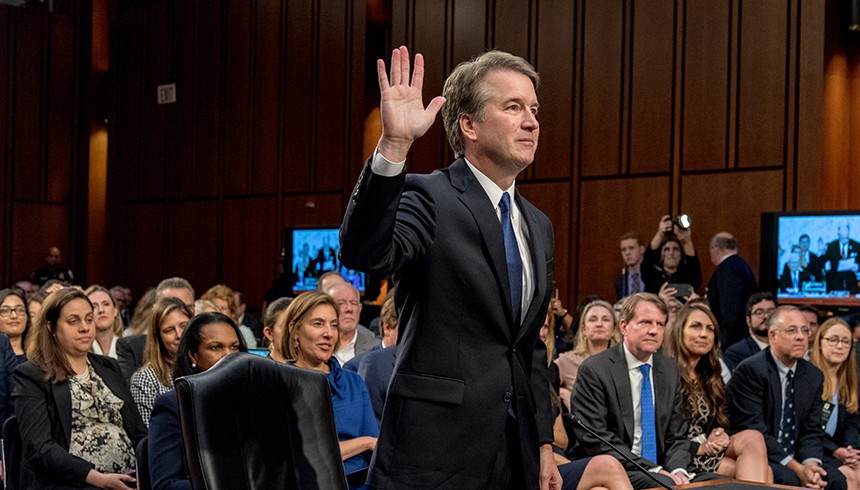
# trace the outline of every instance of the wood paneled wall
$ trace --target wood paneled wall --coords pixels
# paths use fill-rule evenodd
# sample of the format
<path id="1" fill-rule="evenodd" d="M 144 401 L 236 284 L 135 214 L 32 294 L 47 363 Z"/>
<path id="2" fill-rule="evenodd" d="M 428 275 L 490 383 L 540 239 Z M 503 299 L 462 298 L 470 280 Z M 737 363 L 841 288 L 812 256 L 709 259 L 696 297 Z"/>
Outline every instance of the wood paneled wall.
<path id="1" fill-rule="evenodd" d="M 556 234 L 556 275 L 563 296 L 571 303 L 582 294 L 597 293 L 614 300 L 612 285 L 621 268 L 617 238 L 626 231 L 638 231 L 646 241 L 652 237 L 661 214 L 686 212 L 694 219 L 693 238 L 703 263 L 706 281 L 713 269 L 708 260 L 708 241 L 713 234 L 724 229 L 736 234 L 746 259 L 758 270 L 760 212 L 818 208 L 816 189 L 820 189 L 823 52 L 825 1 L 773 0 L 598 0 L 435 0 L 394 0 L 392 45 L 404 44 L 426 56 L 425 95 L 439 94 L 445 76 L 459 62 L 492 47 L 525 57 L 541 71 L 541 141 L 535 163 L 522 175 L 522 191 L 552 218 Z M 412 171 L 430 171 L 451 159 L 439 123 L 416 146 L 411 159 Z"/>
<path id="2" fill-rule="evenodd" d="M 364 119 L 365 25 L 363 0 L 157 0 L 146 2 L 115 2 L 111 44 L 111 99 L 108 202 L 110 283 L 124 281 L 140 294 L 144 288 L 175 274 L 186 278 L 201 292 L 220 281 L 244 292 L 249 305 L 256 308 L 274 279 L 283 227 L 294 225 L 339 225 L 346 196 L 362 164 L 361 134 Z M 157 106 L 157 85 L 176 83 L 177 103 Z"/>
<path id="3" fill-rule="evenodd" d="M 89 80 L 91 2 L 84 0 L 56 1 L 52 13 L 44 9 L 0 6 L 0 287 L 29 278 L 33 269 L 42 265 L 48 246 L 58 246 L 74 271 L 85 270 L 84 255 L 79 248 L 85 245 L 88 132 L 83 130 L 88 117 L 87 90 L 82 90 Z"/>

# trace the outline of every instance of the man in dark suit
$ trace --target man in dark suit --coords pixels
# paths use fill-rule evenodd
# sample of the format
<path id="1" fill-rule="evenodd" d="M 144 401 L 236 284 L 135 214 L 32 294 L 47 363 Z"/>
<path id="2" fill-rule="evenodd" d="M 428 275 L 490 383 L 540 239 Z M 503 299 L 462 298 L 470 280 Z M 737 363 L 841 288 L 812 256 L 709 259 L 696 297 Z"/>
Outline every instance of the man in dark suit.
<path id="1" fill-rule="evenodd" d="M 768 336 L 770 346 L 744 361 L 736 368 L 728 388 L 729 410 L 731 426 L 735 432 L 750 429 L 762 433 L 767 447 L 769 463 L 774 473 L 774 483 L 799 487 L 838 489 L 846 488 L 845 478 L 836 467 L 824 461 L 822 446 L 823 432 L 821 420 L 822 406 L 823 375 L 816 367 L 802 358 L 808 347 L 808 329 L 805 318 L 795 306 L 780 306 L 768 320 Z"/>
<path id="2" fill-rule="evenodd" d="M 622 273 L 616 280 L 615 285 L 616 297 L 618 301 L 632 294 L 645 291 L 645 283 L 642 275 L 641 266 L 645 249 L 645 245 L 640 236 L 634 232 L 630 232 L 623 234 L 620 240 L 620 249 L 623 263 Z"/>
<path id="3" fill-rule="evenodd" d="M 622 305 L 620 327 L 624 341 L 600 354 L 589 358 L 581 365 L 571 399 L 572 410 L 584 423 L 633 459 L 654 472 L 656 477 L 668 485 L 673 485 L 719 478 L 716 474 L 706 473 L 693 476 L 690 472 L 691 460 L 690 443 L 678 368 L 675 362 L 659 353 L 668 313 L 665 303 L 658 296 L 648 293 L 639 293 L 627 298 Z M 576 452 L 586 455 L 611 454 L 617 457 L 625 467 L 633 487 L 637 489 L 655 487 L 654 482 L 591 434 L 576 427 Z"/>
<path id="4" fill-rule="evenodd" d="M 242 292 L 234 290 L 234 299 L 237 306 L 236 314 L 238 318 L 237 325 L 243 325 L 252 331 L 259 346 L 262 341 L 263 337 L 263 325 L 260 320 L 246 313 L 246 309 L 247 307 L 244 295 Z"/>
<path id="5" fill-rule="evenodd" d="M 809 272 L 801 267 L 800 262 L 800 253 L 791 253 L 787 262 L 779 279 L 779 290 L 786 293 L 795 294 L 802 290 L 803 284 L 811 280 L 811 276 Z"/>
<path id="6" fill-rule="evenodd" d="M 395 346 L 397 342 L 398 330 L 398 320 L 394 302 L 393 290 L 390 290 L 381 308 L 380 315 L 378 321 L 381 326 L 382 334 L 381 344 L 377 344 L 372 348 L 355 356 L 343 366 L 343 369 L 355 372 L 360 374 L 360 366 L 364 358 L 368 356 L 373 352 Z M 380 387 L 386 391 L 390 375 L 389 370 L 389 378 L 384 379 L 384 385 Z M 381 419 L 381 410 L 382 404 L 379 405 L 380 410 L 377 414 L 377 419 Z M 362 376 L 365 380 L 366 384 L 369 384 L 367 379 Z M 373 401 L 373 394 L 371 391 L 371 400 Z M 376 410 L 376 404 L 373 409 Z"/>
<path id="7" fill-rule="evenodd" d="M 708 285 L 707 294 L 708 301 L 721 330 L 721 344 L 725 350 L 745 337 L 747 329 L 744 317 L 745 305 L 749 297 L 758 290 L 756 278 L 748 264 L 738 254 L 738 244 L 734 236 L 726 232 L 720 232 L 713 237 L 710 244 L 710 257 L 713 264 L 716 268 Z"/>
<path id="8" fill-rule="evenodd" d="M 777 307 L 777 299 L 769 292 L 756 292 L 748 300 L 746 306 L 746 319 L 749 330 L 749 335 L 725 350 L 723 354 L 723 360 L 732 371 L 744 360 L 769 346 L 767 321 L 769 317 Z"/>
<path id="9" fill-rule="evenodd" d="M 401 311 L 397 364 L 389 387 L 379 438 L 370 467 L 368 483 L 376 488 L 560 488 L 561 478 L 552 456 L 553 433 L 545 346 L 537 339 L 552 294 L 553 236 L 549 219 L 515 190 L 515 177 L 533 161 L 538 142 L 537 97 L 538 74 L 524 59 L 494 50 L 458 66 L 445 82 L 443 97 L 435 97 L 425 110 L 422 99 L 423 58 L 417 54 L 413 74 L 405 46 L 393 51 L 390 79 L 381 60 L 376 64 L 381 92 L 382 137 L 357 182 L 341 228 L 341 259 L 344 266 L 384 277 L 394 274 L 396 286 L 395 300 Z M 443 122 L 457 160 L 446 169 L 427 175 L 403 175 L 404 166 L 411 144 L 429 128 L 443 103 Z"/>
<path id="10" fill-rule="evenodd" d="M 802 234 L 799 238 L 799 251 L 800 265 L 801 269 L 807 271 L 812 279 L 816 281 L 822 281 L 822 258 L 810 250 L 811 242 L 811 237 L 807 234 Z"/>
<path id="11" fill-rule="evenodd" d="M 858 292 L 857 272 L 860 268 L 860 243 L 850 238 L 850 225 L 843 224 L 837 227 L 838 239 L 829 243 L 823 257 L 828 291 L 849 291 L 852 295 Z M 853 259 L 850 270 L 839 271 L 839 265 L 841 261 Z"/>

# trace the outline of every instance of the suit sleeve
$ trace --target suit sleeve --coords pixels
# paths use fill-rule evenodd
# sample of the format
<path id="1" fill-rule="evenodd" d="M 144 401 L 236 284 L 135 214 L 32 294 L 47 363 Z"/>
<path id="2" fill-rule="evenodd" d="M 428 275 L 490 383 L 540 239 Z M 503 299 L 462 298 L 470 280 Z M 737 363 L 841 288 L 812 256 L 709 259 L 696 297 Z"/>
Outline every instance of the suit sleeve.
<path id="1" fill-rule="evenodd" d="M 665 446 L 664 467 L 669 471 L 673 471 L 677 469 L 682 469 L 687 470 L 691 463 L 690 445 L 690 441 L 688 437 L 688 427 L 686 410 L 681 386 L 680 377 L 676 374 L 676 378 L 674 396 L 672 402 L 672 410 L 667 430 L 665 436 Z"/>
<path id="2" fill-rule="evenodd" d="M 52 425 L 48 411 L 52 408 L 48 401 L 52 397 L 50 384 L 43 379 L 44 373 L 36 366 L 28 362 L 21 365 L 15 371 L 13 385 L 13 402 L 23 445 L 23 462 L 35 473 L 42 474 L 53 480 L 75 486 L 83 484 L 90 470 L 94 468 L 93 464 L 81 458 L 72 455 L 55 441 L 52 435 Z"/>
<path id="3" fill-rule="evenodd" d="M 586 361 L 581 365 L 571 398 L 571 408 L 574 414 L 599 435 L 614 445 L 632 459 L 647 468 L 653 468 L 659 465 L 631 452 L 624 441 L 615 433 L 610 430 L 607 422 L 610 412 L 607 402 L 610 388 L 605 385 L 598 373 L 595 363 Z M 620 461 L 627 471 L 638 471 L 635 467 L 608 446 L 574 423 L 574 431 L 578 445 L 585 454 L 589 456 L 608 454 L 612 455 Z"/>
<path id="4" fill-rule="evenodd" d="M 160 396 L 156 400 L 153 407 L 148 441 L 149 453 L 150 476 L 153 490 L 191 490 L 191 484 L 185 473 L 181 432 L 175 392 L 171 391 Z"/>
<path id="5" fill-rule="evenodd" d="M 12 413 L 12 386 L 13 374 L 17 365 L 17 360 L 10 342 L 7 336 L 0 334 L 0 363 L 2 363 L 2 372 L 0 372 L 0 429 L 5 421 Z"/>
<path id="6" fill-rule="evenodd" d="M 547 362 L 547 351 L 544 342 L 537 336 L 536 341 L 535 349 L 532 360 L 531 383 L 536 406 L 536 418 L 539 441 L 542 444 L 551 444 L 554 440 L 554 432 L 553 430 L 554 418 L 549 390 L 550 384 L 547 374 L 548 365 Z"/>
<path id="7" fill-rule="evenodd" d="M 371 405 L 378 425 L 381 422 L 382 412 L 384 406 L 389 379 L 383 380 L 382 371 L 379 366 L 378 360 L 379 356 L 369 355 L 363 358 L 358 368 L 358 373 L 364 380 L 367 387 Z"/>
<path id="8" fill-rule="evenodd" d="M 726 271 L 723 273 L 715 275 L 716 283 L 716 287 L 719 292 L 719 301 L 710 304 L 718 304 L 718 309 L 714 313 L 720 325 L 724 329 L 729 329 L 736 325 L 742 325 L 746 323 L 743 317 L 745 308 L 739 305 L 745 305 L 748 298 L 744 296 L 746 289 L 741 282 L 741 275 L 737 273 Z"/>
<path id="9" fill-rule="evenodd" d="M 730 422 L 733 431 L 738 432 L 749 429 L 760 432 L 764 438 L 770 462 L 779 463 L 788 456 L 777 439 L 770 432 L 763 417 L 763 397 L 767 396 L 770 388 L 765 377 L 756 373 L 756 362 L 746 362 L 740 364 L 734 372 L 728 388 Z"/>
<path id="10" fill-rule="evenodd" d="M 117 348 L 117 358 L 123 377 L 124 382 L 128 384 L 133 374 L 137 368 L 135 359 L 134 358 L 134 354 L 130 344 L 126 338 L 122 338 L 117 341 L 116 350 Z"/>

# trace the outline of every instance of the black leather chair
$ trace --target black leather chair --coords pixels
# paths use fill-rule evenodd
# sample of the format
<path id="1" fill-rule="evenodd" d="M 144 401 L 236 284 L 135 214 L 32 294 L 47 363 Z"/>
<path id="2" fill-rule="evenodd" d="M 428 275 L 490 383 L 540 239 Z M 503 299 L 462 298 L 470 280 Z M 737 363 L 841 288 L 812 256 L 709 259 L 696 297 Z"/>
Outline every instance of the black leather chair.
<path id="1" fill-rule="evenodd" d="M 136 477 L 138 490 L 152 490 L 149 468 L 148 441 L 148 437 L 144 437 L 138 444 L 135 452 L 137 467 Z"/>
<path id="2" fill-rule="evenodd" d="M 22 456 L 22 444 L 20 432 L 17 422 L 17 418 L 14 415 L 7 418 L 2 427 L 3 446 L 4 484 L 6 490 L 18 490 L 21 486 Z"/>
<path id="3" fill-rule="evenodd" d="M 235 354 L 227 357 L 206 372 L 177 379 L 174 385 L 177 393 L 186 462 L 192 485 L 196 490 L 342 489 L 347 487 L 334 422 L 329 385 L 323 374 L 280 364 L 268 359 L 249 354 Z"/>

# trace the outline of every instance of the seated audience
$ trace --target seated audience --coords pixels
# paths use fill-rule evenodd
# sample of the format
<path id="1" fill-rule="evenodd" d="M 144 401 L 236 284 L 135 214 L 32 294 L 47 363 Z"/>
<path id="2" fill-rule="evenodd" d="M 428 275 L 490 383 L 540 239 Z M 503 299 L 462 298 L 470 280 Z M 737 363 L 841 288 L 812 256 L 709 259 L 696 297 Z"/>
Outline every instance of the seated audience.
<path id="1" fill-rule="evenodd" d="M 716 479 L 721 477 L 709 472 L 693 473 L 688 427 L 677 364 L 658 352 L 662 344 L 667 313 L 666 305 L 658 296 L 648 293 L 637 293 L 624 300 L 619 326 L 624 339 L 618 345 L 585 360 L 581 366 L 571 399 L 572 411 L 588 426 L 640 464 L 653 472 L 655 477 L 667 485 L 678 485 L 696 481 Z M 578 455 L 614 454 L 609 447 L 586 431 L 577 426 L 575 450 Z M 635 489 L 655 487 L 653 481 L 617 455 Z"/>
<path id="2" fill-rule="evenodd" d="M 283 297 L 275 300 L 271 303 L 267 307 L 263 325 L 264 345 L 268 346 L 270 352 L 268 357 L 278 362 L 282 363 L 286 362 L 284 355 L 280 351 L 281 338 L 284 330 L 283 318 L 284 313 L 291 302 L 293 298 Z"/>
<path id="3" fill-rule="evenodd" d="M 233 290 L 223 284 L 219 284 L 212 287 L 203 294 L 200 299 L 208 301 L 214 304 L 220 312 L 230 317 L 234 322 L 238 322 L 237 305 Z M 251 329 L 246 326 L 237 323 L 246 345 L 250 348 L 257 348 L 257 341 Z"/>
<path id="4" fill-rule="evenodd" d="M 95 318 L 96 333 L 92 348 L 93 353 L 117 359 L 116 345 L 118 340 L 122 335 L 123 328 L 116 302 L 111 293 L 104 287 L 97 285 L 91 285 L 85 292 L 93 305 Z"/>
<path id="5" fill-rule="evenodd" d="M 860 484 L 860 450 L 856 449 L 860 446 L 860 414 L 858 414 L 858 375 L 856 367 L 856 354 L 853 348 L 851 331 L 846 323 L 840 317 L 833 317 L 824 322 L 814 337 L 811 359 L 812 364 L 819 368 L 824 375 L 823 404 L 821 423 L 824 427 L 823 451 L 825 459 L 831 467 L 837 467 L 841 473 L 845 475 L 848 487 L 855 488 Z"/>
<path id="6" fill-rule="evenodd" d="M 675 323 L 668 329 L 663 351 L 678 364 L 681 376 L 683 397 L 690 416 L 688 434 L 691 441 L 690 449 L 695 472 L 710 471 L 732 478 L 765 483 L 773 482 L 767 464 L 767 453 L 763 437 L 757 431 L 745 430 L 729 436 L 726 406 L 726 389 L 721 376 L 719 328 L 713 314 L 707 307 L 693 305 L 684 307 L 679 313 Z"/>
<path id="7" fill-rule="evenodd" d="M 842 489 L 846 488 L 846 478 L 830 460 L 824 459 L 822 421 L 822 407 L 823 375 L 816 367 L 802 358 L 808 347 L 808 330 L 805 319 L 798 309 L 792 306 L 779 306 L 768 319 L 769 347 L 740 363 L 734 371 L 729 387 L 730 425 L 734 431 L 754 430 L 763 434 L 768 451 L 769 464 L 774 473 L 774 483 L 799 487 Z"/>
<path id="8" fill-rule="evenodd" d="M 574 349 L 559 355 L 555 362 L 558 367 L 558 371 L 560 383 L 559 396 L 569 411 L 570 409 L 570 397 L 577 378 L 579 367 L 589 357 L 600 353 L 617 343 L 620 337 L 617 328 L 617 320 L 612 305 L 602 300 L 597 300 L 589 303 L 585 306 L 581 315 Z"/>
<path id="9" fill-rule="evenodd" d="M 31 318 L 23 296 L 18 292 L 12 289 L 2 289 L 0 293 L 0 324 L 0 332 L 6 335 L 11 343 L 15 355 L 18 363 L 22 363 L 27 360 L 25 351 L 30 330 Z"/>
<path id="10" fill-rule="evenodd" d="M 150 326 L 146 339 L 144 354 L 144 365 L 131 376 L 131 392 L 144 422 L 148 427 L 153 403 L 158 396 L 173 389 L 172 376 L 173 367 L 183 331 L 192 315 L 185 304 L 177 298 L 163 298 L 157 301 L 150 314 Z"/>
<path id="11" fill-rule="evenodd" d="M 24 481 L 32 480 L 24 487 L 38 489 L 80 487 L 85 486 L 114 489 L 127 488 L 124 483 L 136 481 L 131 475 L 135 469 L 134 447 L 147 434 L 115 359 L 89 353 L 95 334 L 92 305 L 86 295 L 76 288 L 66 288 L 52 294 L 46 301 L 36 321 L 28 347 L 28 361 L 17 368 L 14 379 L 13 402 L 23 444 Z"/>
<path id="12" fill-rule="evenodd" d="M 750 296 L 746 304 L 746 321 L 749 328 L 749 335 L 729 347 L 723 354 L 723 360 L 732 372 L 740 362 L 752 356 L 768 346 L 768 319 L 777 306 L 777 299 L 769 292 L 758 292 Z"/>
<path id="13" fill-rule="evenodd" d="M 339 344 L 338 315 L 338 305 L 330 295 L 313 291 L 302 294 L 292 301 L 285 314 L 284 321 L 286 326 L 281 345 L 281 350 L 292 364 L 300 368 L 317 370 L 326 374 L 331 388 L 334 418 L 345 471 L 351 487 L 363 485 L 371 453 L 375 448 L 379 431 L 367 389 L 363 381 L 357 374 L 341 369 L 339 362 L 334 356 Z"/>
<path id="14" fill-rule="evenodd" d="M 181 338 L 171 376 L 171 386 L 177 378 L 206 371 L 227 355 L 238 352 L 248 352 L 237 326 L 232 319 L 220 313 L 203 312 L 193 317 L 187 324 Z M 153 406 L 148 438 L 150 477 L 153 490 L 191 490 L 191 486 L 184 457 L 177 397 L 173 390 L 157 397 Z"/>
<path id="15" fill-rule="evenodd" d="M 357 372 L 365 382 L 377 422 L 381 422 L 382 412 L 386 398 L 388 387 L 394 368 L 396 358 L 397 346 L 398 318 L 394 303 L 393 293 L 389 296 L 382 305 L 380 320 L 383 332 L 383 348 L 369 351 L 357 357 L 361 357 Z M 354 359 L 347 364 L 353 363 Z"/>
<path id="16" fill-rule="evenodd" d="M 395 309 L 392 289 L 388 292 L 381 308 L 380 316 L 377 320 L 379 325 L 378 329 L 381 331 L 381 343 L 374 346 L 369 350 L 358 354 L 346 363 L 344 364 L 343 369 L 354 372 L 358 372 L 363 359 L 375 351 L 395 346 L 397 342 L 398 328 L 398 323 L 397 314 Z M 387 379 L 385 383 L 385 388 L 387 388 Z M 387 306 L 387 315 L 386 312 L 386 304 Z M 389 354 L 393 356 L 393 352 Z"/>
<path id="17" fill-rule="evenodd" d="M 646 292 L 657 294 L 664 284 L 690 284 L 695 291 L 702 285 L 701 265 L 691 239 L 691 229 L 682 229 L 675 225 L 669 215 L 665 215 L 660 220 L 657 231 L 646 249 L 641 266 Z"/>

